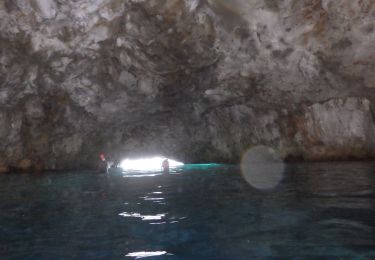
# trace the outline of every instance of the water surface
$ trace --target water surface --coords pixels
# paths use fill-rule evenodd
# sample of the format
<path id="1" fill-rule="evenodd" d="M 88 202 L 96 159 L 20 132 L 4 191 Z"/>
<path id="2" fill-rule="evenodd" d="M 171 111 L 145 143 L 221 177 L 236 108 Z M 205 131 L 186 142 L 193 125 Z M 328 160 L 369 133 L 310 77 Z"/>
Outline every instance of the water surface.
<path id="1" fill-rule="evenodd" d="M 144 259 L 248 259 L 272 257 L 303 259 L 309 258 L 330 259 L 352 258 L 365 259 L 375 257 L 375 163 L 342 163 L 338 164 L 320 163 L 287 165 L 280 184 L 272 189 L 259 190 L 247 183 L 236 166 L 218 165 L 187 166 L 169 174 L 150 173 L 132 176 L 97 174 L 85 172 L 73 172 L 33 175 L 0 175 L 0 259 L 130 259 L 148 257 Z"/>

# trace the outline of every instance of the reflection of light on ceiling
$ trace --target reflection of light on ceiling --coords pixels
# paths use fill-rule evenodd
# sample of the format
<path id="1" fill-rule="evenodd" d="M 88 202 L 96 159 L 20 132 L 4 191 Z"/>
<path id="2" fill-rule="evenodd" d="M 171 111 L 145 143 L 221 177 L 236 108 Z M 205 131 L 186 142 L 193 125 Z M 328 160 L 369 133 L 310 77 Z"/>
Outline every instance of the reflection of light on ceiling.
<path id="1" fill-rule="evenodd" d="M 162 162 L 167 158 L 159 157 L 152 157 L 154 158 L 138 159 L 133 160 L 129 159 L 126 159 L 121 162 L 120 167 L 124 170 L 149 171 L 156 171 L 161 170 L 162 166 Z M 176 167 L 185 165 L 181 162 L 179 162 L 174 160 L 168 159 L 170 168 Z"/>
<path id="2" fill-rule="evenodd" d="M 147 252 L 143 251 L 141 252 L 128 253 L 126 256 L 131 257 L 135 257 L 135 259 L 139 259 L 149 257 L 165 255 L 168 253 L 165 251 L 161 251 Z M 172 254 L 167 254 L 170 255 Z"/>

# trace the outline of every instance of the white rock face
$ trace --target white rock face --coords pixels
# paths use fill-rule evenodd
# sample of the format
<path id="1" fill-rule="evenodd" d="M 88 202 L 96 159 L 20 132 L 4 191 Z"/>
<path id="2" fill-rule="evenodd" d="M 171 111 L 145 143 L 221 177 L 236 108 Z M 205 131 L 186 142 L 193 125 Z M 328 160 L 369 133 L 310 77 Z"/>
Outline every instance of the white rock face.
<path id="1" fill-rule="evenodd" d="M 257 145 L 269 146 L 282 156 L 293 158 L 315 160 L 375 157 L 374 109 L 375 29 L 375 6 L 371 0 L 253 0 L 170 0 L 166 1 L 106 0 L 51 0 L 13 1 L 0 1 L 0 129 L 0 164 L 13 166 L 24 158 L 55 169 L 91 167 L 96 163 L 98 151 L 104 151 L 114 156 L 161 154 L 185 161 L 204 161 L 237 162 L 248 149 Z"/>
<path id="2" fill-rule="evenodd" d="M 35 9 L 43 18 L 50 19 L 54 18 L 56 15 L 56 6 L 54 0 L 31 0 L 31 4 L 35 6 Z"/>
<path id="3" fill-rule="evenodd" d="M 313 148 L 323 150 L 335 150 L 348 153 L 356 151 L 360 153 L 364 153 L 370 151 L 374 148 L 374 139 L 375 127 L 370 107 L 370 103 L 368 99 L 353 98 L 349 98 L 344 100 L 340 99 L 332 100 L 322 104 L 318 103 L 308 108 L 305 115 L 306 119 L 306 130 L 307 138 L 313 141 L 315 144 Z"/>

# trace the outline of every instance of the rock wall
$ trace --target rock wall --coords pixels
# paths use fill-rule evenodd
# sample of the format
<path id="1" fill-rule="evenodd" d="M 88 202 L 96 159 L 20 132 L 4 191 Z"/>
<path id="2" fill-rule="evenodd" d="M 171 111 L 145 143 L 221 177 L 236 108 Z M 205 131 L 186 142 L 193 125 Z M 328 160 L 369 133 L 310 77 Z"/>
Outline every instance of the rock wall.
<path id="1" fill-rule="evenodd" d="M 161 154 L 189 162 L 205 161 L 238 162 L 245 151 L 253 146 L 260 144 L 271 146 L 287 158 L 321 160 L 375 157 L 374 109 L 375 67 L 375 1 L 371 0 L 153 0 L 29 0 L 1 0 L 0 8 L 0 171 L 4 171 L 11 166 L 20 168 L 47 169 L 91 168 L 95 165 L 100 150 L 117 157 Z"/>

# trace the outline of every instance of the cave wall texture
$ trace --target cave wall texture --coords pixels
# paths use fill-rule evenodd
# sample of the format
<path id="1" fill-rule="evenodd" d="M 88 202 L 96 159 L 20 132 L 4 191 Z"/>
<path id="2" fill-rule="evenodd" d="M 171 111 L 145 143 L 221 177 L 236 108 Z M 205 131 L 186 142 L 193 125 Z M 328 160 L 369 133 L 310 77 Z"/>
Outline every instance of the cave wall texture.
<path id="1" fill-rule="evenodd" d="M 29 0 L 0 0 L 0 171 L 12 166 L 21 168 L 48 169 L 90 168 L 96 163 L 100 151 L 119 156 L 160 154 L 188 162 L 208 161 L 225 162 L 238 162 L 247 149 L 260 144 L 272 147 L 286 158 L 322 160 L 375 157 L 374 95 L 375 81 L 375 0 Z"/>

